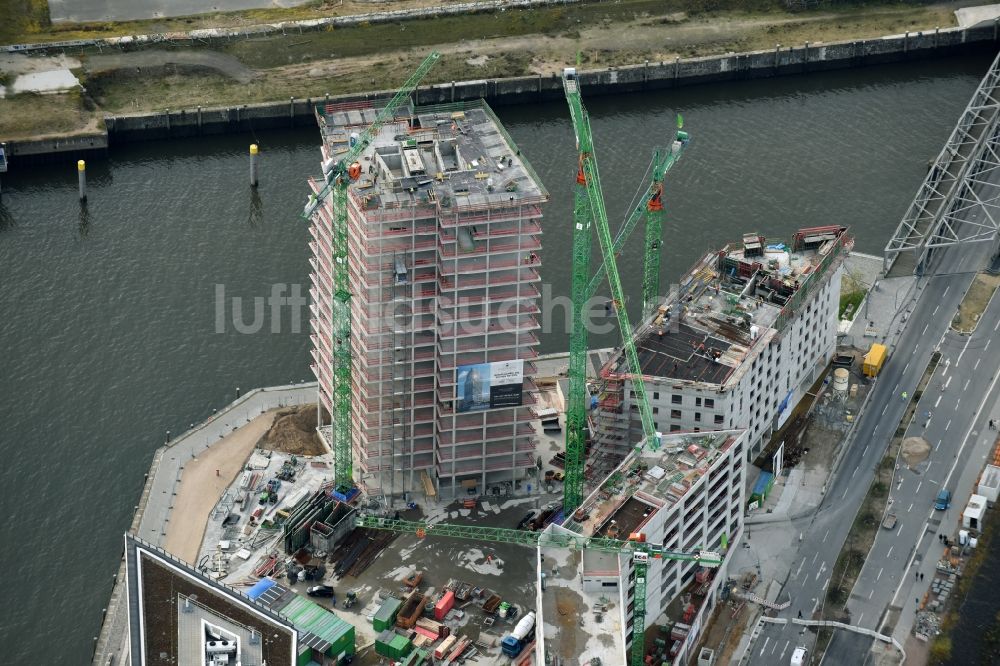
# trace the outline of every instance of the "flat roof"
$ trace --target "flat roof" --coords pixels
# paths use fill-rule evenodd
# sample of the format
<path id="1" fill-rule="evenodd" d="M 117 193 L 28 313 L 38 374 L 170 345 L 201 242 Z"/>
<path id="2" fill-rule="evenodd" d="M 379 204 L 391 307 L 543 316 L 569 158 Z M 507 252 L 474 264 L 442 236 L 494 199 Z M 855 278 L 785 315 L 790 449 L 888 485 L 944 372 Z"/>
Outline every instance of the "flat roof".
<path id="1" fill-rule="evenodd" d="M 537 176 L 487 104 L 481 100 L 434 106 L 397 109 L 395 119 L 384 124 L 360 158 L 361 176 L 349 186 L 351 191 L 369 209 L 430 205 L 442 208 L 481 208 L 542 201 L 549 197 Z M 372 106 L 360 107 L 356 104 L 334 105 L 319 105 L 317 112 L 326 155 L 336 160 L 348 152 L 354 140 L 375 120 L 378 110 Z"/>
<path id="2" fill-rule="evenodd" d="M 697 433 L 675 433 L 662 436 L 660 449 L 654 451 L 647 447 L 638 452 L 633 450 L 620 465 L 582 505 L 586 518 L 582 523 L 569 516 L 563 526 L 586 535 L 605 534 L 612 521 L 619 526 L 619 535 L 615 538 L 628 539 L 629 533 L 638 531 L 647 518 L 660 508 L 667 508 L 678 502 L 707 471 L 715 460 L 726 451 L 746 432 L 742 429 L 721 431 L 709 431 Z"/>
<path id="3" fill-rule="evenodd" d="M 764 346 L 786 323 L 787 319 L 809 294 L 811 282 L 824 273 L 851 243 L 845 226 L 803 228 L 795 233 L 790 243 L 772 242 L 755 233 L 745 234 L 741 243 L 730 244 L 719 250 L 706 253 L 680 281 L 680 289 L 663 300 L 654 314 L 637 328 L 634 338 L 643 376 L 718 385 L 724 385 L 745 362 L 754 358 Z M 620 350 L 608 362 L 603 371 L 607 374 L 630 375 L 624 355 Z"/>
<path id="4" fill-rule="evenodd" d="M 558 548 L 538 547 L 545 576 L 541 607 L 536 619 L 543 630 L 538 639 L 543 641 L 547 656 L 559 656 L 563 664 L 589 664 L 593 658 L 599 658 L 602 664 L 621 664 L 625 649 L 622 628 L 623 610 L 621 606 L 621 591 L 616 587 L 607 589 L 599 593 L 585 591 L 581 583 L 585 568 L 592 570 L 591 555 L 597 555 L 614 562 L 613 569 L 617 576 L 619 555 L 608 553 L 583 552 Z M 554 524 L 545 529 L 557 532 L 566 530 Z"/>

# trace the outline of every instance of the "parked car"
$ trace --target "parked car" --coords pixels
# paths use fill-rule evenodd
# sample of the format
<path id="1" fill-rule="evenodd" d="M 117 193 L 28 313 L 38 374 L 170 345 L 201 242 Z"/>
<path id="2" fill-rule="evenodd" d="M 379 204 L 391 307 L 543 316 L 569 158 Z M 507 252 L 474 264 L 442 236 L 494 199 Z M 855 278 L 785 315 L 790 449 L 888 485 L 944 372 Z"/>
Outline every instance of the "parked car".
<path id="1" fill-rule="evenodd" d="M 790 662 L 791 666 L 803 666 L 807 663 L 808 651 L 805 647 L 796 647 L 792 654 Z"/>
<path id="2" fill-rule="evenodd" d="M 307 595 L 311 597 L 333 597 L 335 593 L 335 589 L 331 586 L 327 585 L 318 585 L 307 588 Z"/>
<path id="3" fill-rule="evenodd" d="M 519 522 L 516 527 L 517 530 L 524 529 L 535 516 L 537 511 L 532 510 L 527 513 Z"/>
<path id="4" fill-rule="evenodd" d="M 943 488 L 938 494 L 933 507 L 937 510 L 947 510 L 950 506 L 952 495 L 951 491 Z"/>

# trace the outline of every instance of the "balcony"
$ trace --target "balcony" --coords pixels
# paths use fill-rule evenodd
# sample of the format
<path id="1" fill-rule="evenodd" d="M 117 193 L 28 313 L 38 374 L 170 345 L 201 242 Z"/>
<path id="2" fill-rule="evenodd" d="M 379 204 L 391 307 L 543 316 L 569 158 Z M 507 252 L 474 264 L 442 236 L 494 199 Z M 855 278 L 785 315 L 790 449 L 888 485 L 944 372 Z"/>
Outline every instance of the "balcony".
<path id="1" fill-rule="evenodd" d="M 446 244 L 437 244 L 439 258 L 446 260 L 481 255 L 494 255 L 502 253 L 522 253 L 540 250 L 542 245 L 536 236 L 516 238 L 510 241 L 499 240 L 499 239 L 481 243 L 468 250 L 459 250 L 457 253 L 453 238 L 443 238 Z M 535 265 L 541 265 L 537 257 L 536 257 L 530 261 L 521 261 Z M 516 263 L 518 257 L 513 257 Z"/>
<path id="2" fill-rule="evenodd" d="M 513 462 L 509 457 L 492 457 L 450 462 L 437 462 L 437 473 L 440 478 L 450 477 L 453 473 L 458 475 L 510 469 L 515 468 L 520 469 L 533 467 L 535 463 L 533 454 L 519 454 Z"/>
<path id="3" fill-rule="evenodd" d="M 459 446 L 452 448 L 438 448 L 436 456 L 439 461 L 446 462 L 453 460 L 465 460 L 478 457 L 505 456 L 509 459 L 515 451 L 510 443 L 495 443 L 486 445 L 484 454 L 482 444 L 470 447 Z M 534 440 L 519 440 L 516 445 L 516 452 L 521 453 L 534 452 L 536 447 Z"/>
<path id="4" fill-rule="evenodd" d="M 442 216 L 439 222 L 441 227 L 451 228 L 470 224 L 521 220 L 530 221 L 542 217 L 542 211 L 538 205 L 531 204 L 503 209 L 494 208 L 484 211 L 474 211 Z"/>
<path id="5" fill-rule="evenodd" d="M 509 256 L 501 258 L 490 257 L 478 259 L 469 259 L 454 261 L 439 261 L 438 266 L 440 275 L 453 275 L 457 274 L 465 276 L 471 273 L 482 272 L 489 272 L 507 269 L 516 269 L 527 264 L 519 256 Z"/>
<path id="6" fill-rule="evenodd" d="M 505 439 L 509 441 L 513 438 L 530 438 L 536 434 L 535 429 L 530 423 L 518 423 L 515 428 L 513 425 L 495 427 L 486 429 L 485 437 L 480 431 L 441 431 L 438 435 L 439 446 L 444 447 L 462 444 L 487 442 Z"/>
<path id="7" fill-rule="evenodd" d="M 457 322 L 467 322 L 477 319 L 502 317 L 506 318 L 515 315 L 538 314 L 541 309 L 532 301 L 526 300 L 522 302 L 508 301 L 500 303 L 490 303 L 488 312 L 482 312 L 483 306 L 461 305 L 448 308 L 437 308 L 437 320 L 445 324 L 453 324 Z M 466 309 L 475 307 L 480 312 L 472 313 Z M 457 316 L 452 313 L 456 310 L 466 310 Z"/>
<path id="8" fill-rule="evenodd" d="M 454 291 L 471 288 L 481 288 L 487 286 L 496 286 L 540 281 L 540 276 L 537 271 L 530 269 L 521 269 L 517 271 L 492 272 L 485 275 L 471 275 L 460 269 L 459 272 L 460 276 L 457 281 L 452 277 L 456 272 L 451 268 L 440 266 L 438 270 L 442 276 L 439 282 L 441 291 Z"/>
<path id="9" fill-rule="evenodd" d="M 496 323 L 484 324 L 475 324 L 469 323 L 445 325 L 441 324 L 438 328 L 438 336 L 442 339 L 449 339 L 459 337 L 490 334 L 492 335 L 510 333 L 516 331 L 525 331 L 536 330 L 541 327 L 533 316 L 519 317 L 517 321 L 505 322 L 502 326 Z M 492 346 L 492 344 L 487 345 L 484 341 L 480 346 Z"/>

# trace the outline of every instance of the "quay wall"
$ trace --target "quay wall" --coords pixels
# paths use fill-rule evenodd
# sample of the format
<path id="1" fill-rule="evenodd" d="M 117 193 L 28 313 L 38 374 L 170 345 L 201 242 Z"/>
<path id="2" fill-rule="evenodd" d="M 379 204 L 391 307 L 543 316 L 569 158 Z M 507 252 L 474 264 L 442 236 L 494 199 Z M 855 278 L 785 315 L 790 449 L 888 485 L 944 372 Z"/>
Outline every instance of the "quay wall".
<path id="1" fill-rule="evenodd" d="M 656 62 L 596 70 L 580 70 L 579 76 L 585 96 L 606 95 L 726 81 L 747 80 L 924 59 L 996 49 L 1000 22 L 973 28 L 951 28 L 865 40 L 775 48 L 770 50 Z M 110 115 L 105 118 L 105 143 L 98 150 L 123 142 L 229 133 L 285 127 L 314 125 L 313 106 L 322 102 L 354 102 L 387 98 L 391 91 L 372 92 L 314 98 L 291 98 L 285 101 L 210 108 L 169 109 L 162 112 L 132 115 Z M 442 83 L 420 87 L 412 97 L 418 106 L 471 100 L 482 98 L 494 106 L 561 100 L 563 96 L 560 76 L 553 74 Z M 29 142 L 8 142 L 9 152 L 16 165 L 22 155 L 28 162 L 56 152 L 64 159 L 93 148 L 61 138 Z M 100 140 L 85 136 L 84 140 Z"/>

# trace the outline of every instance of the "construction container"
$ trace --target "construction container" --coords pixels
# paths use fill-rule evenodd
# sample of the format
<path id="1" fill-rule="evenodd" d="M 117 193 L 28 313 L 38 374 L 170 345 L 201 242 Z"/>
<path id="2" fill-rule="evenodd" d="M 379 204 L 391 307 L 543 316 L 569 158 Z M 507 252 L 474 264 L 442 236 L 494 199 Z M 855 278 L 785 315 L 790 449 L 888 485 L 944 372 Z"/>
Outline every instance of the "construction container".
<path id="1" fill-rule="evenodd" d="M 426 602 L 424 595 L 415 590 L 406 597 L 396 619 L 396 625 L 402 628 L 407 629 L 412 628 L 420 617 Z"/>
<path id="2" fill-rule="evenodd" d="M 438 659 L 442 659 L 446 657 L 454 647 L 457 641 L 456 636 L 449 636 L 442 641 L 434 651 L 434 658 Z"/>
<path id="3" fill-rule="evenodd" d="M 427 650 L 418 649 L 413 651 L 401 662 L 401 666 L 421 666 L 427 662 L 430 655 Z"/>
<path id="4" fill-rule="evenodd" d="M 446 617 L 448 613 L 453 607 L 455 603 L 455 595 L 453 591 L 449 590 L 435 605 L 434 610 L 434 616 L 436 620 L 441 621 Z"/>
<path id="5" fill-rule="evenodd" d="M 393 632 L 388 630 L 383 632 L 376 638 L 375 645 L 376 653 L 394 660 L 399 660 L 406 656 L 412 651 L 413 647 L 412 642 L 408 639 Z"/>
<path id="6" fill-rule="evenodd" d="M 378 632 L 384 631 L 394 626 L 399 611 L 403 603 L 396 598 L 388 598 L 380 607 L 373 616 L 373 628 Z"/>
<path id="7" fill-rule="evenodd" d="M 862 368 L 864 374 L 869 377 L 876 377 L 879 373 L 887 357 L 887 347 L 877 343 L 873 343 L 864 357 Z"/>

